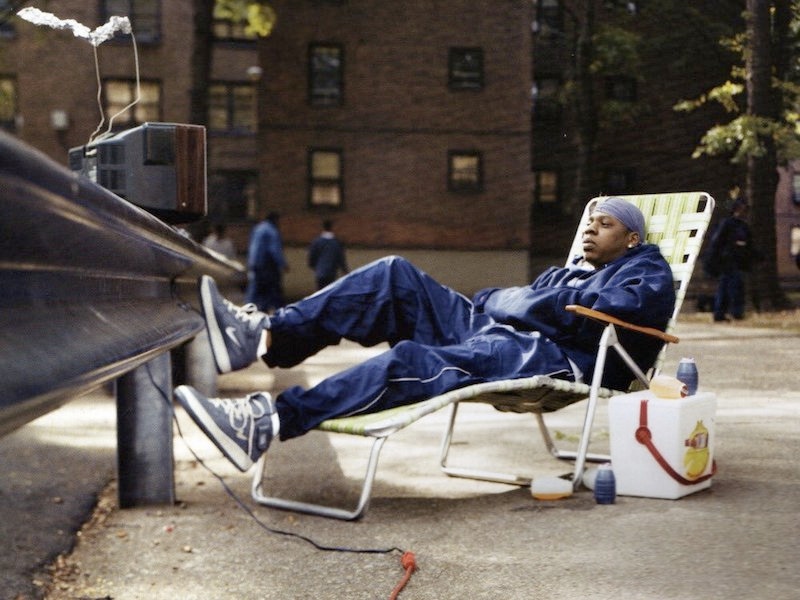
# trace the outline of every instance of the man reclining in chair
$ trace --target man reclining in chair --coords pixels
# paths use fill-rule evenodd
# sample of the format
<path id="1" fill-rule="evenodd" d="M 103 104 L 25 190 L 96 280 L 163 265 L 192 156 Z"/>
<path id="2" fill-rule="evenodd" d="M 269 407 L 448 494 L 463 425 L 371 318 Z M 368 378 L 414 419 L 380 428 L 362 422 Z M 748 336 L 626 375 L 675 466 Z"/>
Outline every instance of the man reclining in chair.
<path id="1" fill-rule="evenodd" d="M 568 304 L 579 304 L 635 324 L 664 330 L 672 313 L 675 300 L 671 270 L 656 245 L 644 244 L 644 219 L 638 208 L 620 198 L 611 198 L 600 204 L 591 214 L 582 235 L 583 255 L 567 268 L 549 268 L 529 286 L 481 290 L 472 300 L 440 284 L 401 257 L 386 257 L 356 270 L 318 292 L 269 316 L 250 306 L 239 307 L 222 298 L 212 278 L 203 276 L 200 287 L 201 302 L 218 371 L 223 373 L 247 367 L 259 357 L 272 367 L 290 367 L 343 338 L 368 346 L 388 341 L 391 349 L 328 378 L 311 388 L 292 387 L 274 397 L 263 391 L 239 399 L 207 398 L 189 386 L 179 386 L 174 393 L 187 412 L 234 465 L 246 472 L 278 435 L 282 441 L 304 434 L 327 419 L 375 412 L 420 401 L 463 386 L 489 381 L 543 375 L 575 381 L 591 379 L 602 325 L 564 310 Z M 661 341 L 628 331 L 638 337 L 628 351 L 644 371 L 651 366 L 661 346 Z M 621 361 L 609 361 L 602 385 L 624 390 L 634 377 Z"/>

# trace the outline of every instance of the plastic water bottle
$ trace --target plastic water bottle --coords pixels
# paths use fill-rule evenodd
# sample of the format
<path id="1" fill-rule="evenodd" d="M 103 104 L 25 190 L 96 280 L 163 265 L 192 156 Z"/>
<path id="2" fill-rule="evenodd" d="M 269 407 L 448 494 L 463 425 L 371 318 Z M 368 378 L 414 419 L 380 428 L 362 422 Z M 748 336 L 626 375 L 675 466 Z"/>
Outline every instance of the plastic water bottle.
<path id="1" fill-rule="evenodd" d="M 598 468 L 595 480 L 593 493 L 595 499 L 598 504 L 614 504 L 616 496 L 616 483 L 614 474 L 610 463 L 605 463 Z"/>
<path id="2" fill-rule="evenodd" d="M 694 359 L 685 357 L 680 360 L 675 378 L 686 384 L 689 396 L 695 395 L 698 387 L 699 379 L 697 367 Z"/>

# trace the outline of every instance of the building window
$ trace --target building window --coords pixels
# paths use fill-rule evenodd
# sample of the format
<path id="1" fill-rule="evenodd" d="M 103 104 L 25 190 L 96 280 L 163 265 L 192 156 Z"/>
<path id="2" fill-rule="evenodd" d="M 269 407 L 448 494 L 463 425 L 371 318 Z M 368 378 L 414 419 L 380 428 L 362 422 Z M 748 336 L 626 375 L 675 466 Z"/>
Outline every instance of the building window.
<path id="1" fill-rule="evenodd" d="M 790 252 L 793 257 L 797 260 L 800 255 L 800 226 L 795 225 L 791 227 L 790 234 Z"/>
<path id="2" fill-rule="evenodd" d="M 449 78 L 448 83 L 451 90 L 473 90 L 482 89 L 484 84 L 483 55 L 483 50 L 480 48 L 450 48 L 449 53 L 448 66 Z"/>
<path id="3" fill-rule="evenodd" d="M 259 218 L 258 202 L 258 173 L 254 171 L 220 170 L 213 173 L 209 178 L 209 187 L 208 191 L 209 201 L 209 220 L 217 222 L 226 222 L 250 220 L 255 220 Z"/>
<path id="4" fill-rule="evenodd" d="M 247 83 L 226 83 L 216 82 L 209 86 L 209 131 L 240 134 L 251 134 L 256 132 L 256 89 L 254 85 Z"/>
<path id="5" fill-rule="evenodd" d="M 626 76 L 614 76 L 605 78 L 606 99 L 611 100 L 615 100 L 621 102 L 635 102 L 637 95 L 636 79 Z"/>
<path id="6" fill-rule="evenodd" d="M 225 42 L 245 43 L 249 44 L 255 42 L 258 37 L 256 33 L 247 31 L 247 23 L 243 22 L 239 22 L 229 19 L 215 18 L 213 25 L 213 32 L 215 40 Z"/>
<path id="7" fill-rule="evenodd" d="M 559 77 L 543 76 L 535 79 L 534 85 L 532 91 L 533 110 L 534 118 L 541 121 L 556 121 L 560 120 L 562 110 L 561 109 L 560 95 L 562 83 Z"/>
<path id="8" fill-rule="evenodd" d="M 17 104 L 17 88 L 16 81 L 13 77 L 0 76 L 0 129 L 11 132 L 14 132 L 16 128 Z"/>
<path id="9" fill-rule="evenodd" d="M 138 102 L 130 106 L 137 98 L 137 85 L 135 80 L 121 79 L 108 79 L 103 82 L 103 96 L 105 104 L 105 115 L 107 119 L 113 118 L 113 128 L 116 130 L 129 128 L 146 122 L 161 121 L 161 87 L 159 82 L 153 81 L 140 81 L 140 94 Z"/>
<path id="10" fill-rule="evenodd" d="M 309 103 L 313 106 L 323 107 L 332 106 L 341 106 L 343 99 L 343 50 L 340 45 L 330 44 L 312 44 L 309 48 Z"/>
<path id="11" fill-rule="evenodd" d="M 792 172 L 792 200 L 795 205 L 800 206 L 800 173 Z"/>
<path id="12" fill-rule="evenodd" d="M 448 190 L 455 192 L 478 192 L 483 190 L 483 177 L 482 156 L 480 152 L 471 150 L 452 150 L 448 152 Z"/>
<path id="13" fill-rule="evenodd" d="M 629 168 L 630 169 L 612 168 L 607 171 L 605 179 L 606 180 L 605 193 L 609 195 L 613 195 L 624 194 L 632 192 L 635 185 L 635 169 Z"/>
<path id="14" fill-rule="evenodd" d="M 556 204 L 559 200 L 559 176 L 557 171 L 553 170 L 534 170 L 534 185 L 533 194 L 534 204 L 538 206 L 547 205 L 547 206 Z"/>
<path id="15" fill-rule="evenodd" d="M 310 149 L 308 163 L 309 177 L 309 204 L 313 207 L 325 206 L 338 208 L 342 206 L 343 200 L 343 158 L 341 149 Z"/>
<path id="16" fill-rule="evenodd" d="M 12 2 L 9 0 L 0 0 L 0 39 L 9 39 L 14 37 L 15 31 L 12 18 L 15 13 L 20 7 L 18 2 Z"/>
<path id="17" fill-rule="evenodd" d="M 137 42 L 154 43 L 160 41 L 161 4 L 160 0 L 102 0 L 102 22 L 106 22 L 112 15 L 123 15 L 129 18 L 134 36 Z"/>
<path id="18" fill-rule="evenodd" d="M 546 36 L 559 32 L 563 32 L 564 28 L 564 18 L 560 0 L 538 0 L 536 4 L 536 19 L 534 29 L 535 32 L 540 33 Z"/>

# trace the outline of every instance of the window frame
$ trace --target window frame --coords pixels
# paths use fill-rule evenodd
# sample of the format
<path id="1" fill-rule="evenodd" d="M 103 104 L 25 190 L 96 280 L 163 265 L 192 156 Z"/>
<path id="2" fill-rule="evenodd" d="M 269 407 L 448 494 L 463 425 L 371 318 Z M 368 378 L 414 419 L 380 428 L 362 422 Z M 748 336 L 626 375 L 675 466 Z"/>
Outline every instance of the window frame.
<path id="1" fill-rule="evenodd" d="M 218 43 L 240 46 L 253 46 L 257 43 L 258 35 L 254 33 L 248 34 L 246 31 L 247 24 L 243 22 L 237 22 L 232 19 L 220 18 L 214 18 L 212 24 L 212 32 L 214 41 Z"/>
<path id="2" fill-rule="evenodd" d="M 800 224 L 794 224 L 790 226 L 789 233 L 789 252 L 790 254 L 796 261 L 798 256 L 800 256 Z"/>
<path id="3" fill-rule="evenodd" d="M 564 31 L 564 10 L 561 0 L 537 0 L 536 5 L 536 20 L 537 28 L 536 32 L 547 36 Z M 551 4 L 545 7 L 545 3 Z"/>
<path id="4" fill-rule="evenodd" d="M 476 149 L 452 149 L 447 151 L 447 190 L 453 193 L 464 194 L 469 194 L 482 193 L 484 190 L 484 174 L 483 153 Z M 460 182 L 456 176 L 459 170 L 456 168 L 455 161 L 460 158 L 473 158 L 477 159 L 476 166 L 474 170 L 475 178 L 475 182 Z"/>
<path id="5" fill-rule="evenodd" d="M 111 16 L 122 14 L 128 16 L 137 44 L 159 44 L 162 39 L 162 0 L 100 0 L 100 22 L 105 23 Z M 136 5 L 140 2 L 152 2 L 155 10 L 153 15 L 141 14 L 145 7 Z M 127 4 L 127 10 L 122 10 L 107 7 L 110 1 L 117 3 L 123 2 Z M 118 33 L 113 39 L 120 40 L 128 40 L 130 35 Z M 141 25 L 145 17 L 151 21 L 151 26 L 149 31 Z"/>
<path id="6" fill-rule="evenodd" d="M 543 74 L 534 78 L 536 92 L 534 96 L 532 104 L 533 118 L 538 121 L 555 122 L 560 121 L 563 115 L 563 108 L 559 99 L 559 95 L 563 86 L 563 79 L 560 75 Z M 546 83 L 553 82 L 556 91 L 551 95 L 547 95 L 543 96 L 541 90 L 547 89 Z"/>
<path id="7" fill-rule="evenodd" d="M 448 48 L 448 88 L 453 91 L 481 91 L 485 85 L 485 60 L 483 48 L 477 46 L 465 47 L 460 46 Z M 463 64 L 473 56 L 476 60 L 476 64 L 472 72 Z"/>
<path id="8" fill-rule="evenodd" d="M 344 208 L 345 201 L 344 178 L 344 152 L 342 148 L 338 147 L 308 147 L 307 160 L 307 179 L 308 183 L 307 204 L 310 209 L 320 209 L 339 210 Z M 338 166 L 338 175 L 334 177 L 316 176 L 314 172 L 315 156 L 317 153 L 324 154 L 333 154 L 337 156 Z M 315 193 L 317 186 L 336 187 L 337 202 L 323 202 L 315 201 L 316 194 Z"/>
<path id="9" fill-rule="evenodd" d="M 16 36 L 16 29 L 12 17 L 20 7 L 15 7 L 13 3 L 8 0 L 0 0 L 0 16 L 3 20 L 0 20 L 0 40 L 5 39 L 14 39 Z"/>
<path id="10" fill-rule="evenodd" d="M 159 121 L 163 121 L 163 85 L 160 79 L 140 79 L 140 85 L 146 85 L 150 84 L 156 86 L 158 93 L 157 105 L 156 110 L 157 114 L 155 119 L 148 119 L 140 120 L 136 119 L 137 107 L 141 106 L 141 102 L 129 108 L 127 112 L 115 118 L 112 129 L 114 131 L 118 131 L 140 125 L 146 122 Z M 109 119 L 115 115 L 109 110 L 108 93 L 108 83 L 124 83 L 129 85 L 129 91 L 131 91 L 131 102 L 136 95 L 136 86 L 137 82 L 135 78 L 126 78 L 108 77 L 103 79 L 101 83 L 102 87 L 103 107 L 105 118 Z M 125 121 L 121 120 L 127 116 Z"/>
<path id="11" fill-rule="evenodd" d="M 792 201 L 795 206 L 800 206 L 800 172 L 792 171 L 791 176 L 791 180 L 790 184 L 791 188 L 791 195 Z"/>
<path id="12" fill-rule="evenodd" d="M 214 205 L 210 204 L 208 217 L 213 220 L 217 220 L 228 223 L 245 222 L 252 222 L 259 219 L 259 202 L 260 175 L 257 170 L 249 169 L 215 169 L 209 176 L 209 198 L 214 197 L 219 204 Z M 235 211 L 230 210 L 232 206 L 237 207 Z"/>
<path id="13" fill-rule="evenodd" d="M 209 83 L 208 92 L 209 111 L 208 128 L 209 134 L 251 136 L 256 134 L 258 129 L 258 101 L 257 86 L 253 83 L 242 81 L 229 81 L 215 80 Z M 236 116 L 241 113 L 237 112 L 236 90 L 251 90 L 252 110 L 252 127 L 236 125 Z M 225 99 L 226 127 L 223 129 L 212 127 L 213 93 L 214 89 L 219 87 L 225 88 Z"/>
<path id="14" fill-rule="evenodd" d="M 561 204 L 561 173 L 559 169 L 547 168 L 536 168 L 533 172 L 534 179 L 533 184 L 533 205 L 538 208 L 553 207 Z M 543 195 L 542 191 L 544 187 L 541 181 L 543 175 L 552 175 L 555 183 L 552 187 L 554 196 L 552 200 L 542 200 Z"/>
<path id="15" fill-rule="evenodd" d="M 17 128 L 17 120 L 19 112 L 19 100 L 18 96 L 19 92 L 17 78 L 13 75 L 8 75 L 0 74 L 0 85 L 3 82 L 7 82 L 11 85 L 10 96 L 11 107 L 10 114 L 8 119 L 0 119 L 0 129 L 4 130 L 11 133 L 15 133 Z"/>
<path id="16" fill-rule="evenodd" d="M 307 93 L 309 106 L 323 108 L 343 106 L 344 101 L 344 79 L 345 57 L 343 44 L 328 42 L 313 42 L 308 45 L 307 65 L 308 75 L 308 88 Z M 334 51 L 338 59 L 338 66 L 325 70 L 318 68 L 316 59 L 324 57 L 321 51 Z M 326 93 L 326 89 L 335 91 Z"/>

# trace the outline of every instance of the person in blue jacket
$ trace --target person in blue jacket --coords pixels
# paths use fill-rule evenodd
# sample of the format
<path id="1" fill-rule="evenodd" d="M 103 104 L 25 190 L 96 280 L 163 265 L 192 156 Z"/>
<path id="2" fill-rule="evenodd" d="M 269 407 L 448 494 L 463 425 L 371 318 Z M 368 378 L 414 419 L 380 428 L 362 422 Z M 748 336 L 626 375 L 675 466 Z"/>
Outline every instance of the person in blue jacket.
<path id="1" fill-rule="evenodd" d="M 717 289 L 714 299 L 713 314 L 714 323 L 728 321 L 727 314 L 729 310 L 734 319 L 739 320 L 744 319 L 745 305 L 746 274 L 750 271 L 754 263 L 761 259 L 761 253 L 755 248 L 751 231 L 746 219 L 749 212 L 749 205 L 745 199 L 739 198 L 732 205 L 730 215 L 721 222 L 710 239 L 709 248 L 705 266 L 708 274 L 719 277 Z"/>
<path id="2" fill-rule="evenodd" d="M 346 260 L 345 250 L 344 246 L 334 233 L 332 220 L 326 218 L 322 223 L 322 233 L 311 242 L 308 251 L 308 264 L 315 274 L 315 281 L 318 290 L 327 286 L 337 278 L 340 271 L 345 275 L 350 270 Z"/>
<path id="3" fill-rule="evenodd" d="M 529 286 L 481 290 L 472 300 L 442 285 L 404 259 L 396 256 L 386 257 L 349 273 L 323 290 L 267 316 L 251 307 L 239 307 L 222 298 L 212 278 L 202 276 L 199 293 L 217 369 L 222 373 L 246 367 L 260 357 L 271 367 L 290 367 L 343 338 L 368 346 L 388 341 L 389 350 L 330 377 L 310 389 L 294 386 L 273 397 L 264 391 L 242 398 L 207 398 L 189 386 L 180 386 L 174 391 L 181 405 L 231 462 L 245 472 L 278 436 L 282 441 L 304 434 L 326 419 L 368 413 L 413 403 L 457 388 L 486 381 L 542 375 L 571 380 L 591 380 L 602 325 L 564 310 L 566 305 L 579 304 L 639 325 L 664 330 L 672 313 L 675 300 L 671 270 L 656 245 L 644 244 L 644 220 L 639 209 L 622 199 L 611 198 L 596 206 L 583 230 L 583 255 L 565 268 L 549 268 Z M 652 365 L 662 343 L 631 331 L 619 334 L 640 336 L 628 350 L 643 370 Z M 602 384 L 623 390 L 634 377 L 621 362 L 610 361 Z"/>
<path id="4" fill-rule="evenodd" d="M 245 296 L 245 302 L 254 304 L 261 311 L 271 312 L 284 304 L 283 283 L 283 274 L 288 271 L 288 264 L 284 255 L 281 235 L 279 229 L 279 223 L 280 215 L 276 212 L 270 212 L 265 219 L 256 225 L 251 233 L 248 248 L 248 281 Z"/>

